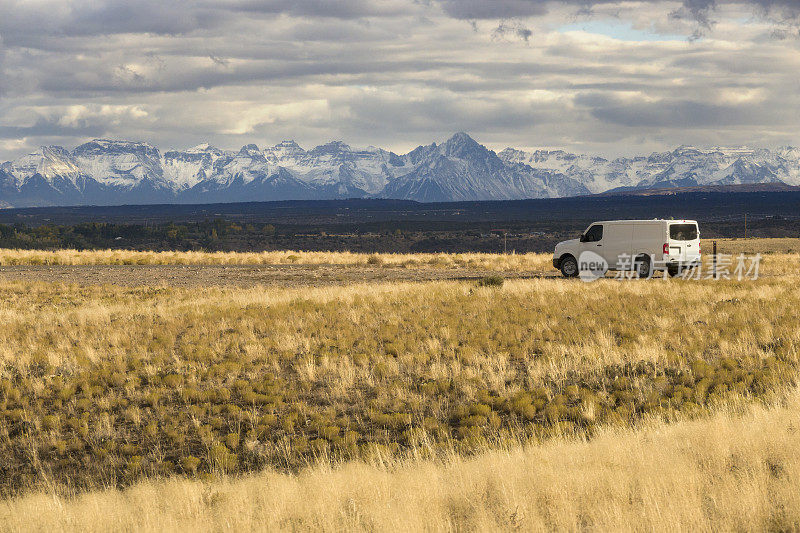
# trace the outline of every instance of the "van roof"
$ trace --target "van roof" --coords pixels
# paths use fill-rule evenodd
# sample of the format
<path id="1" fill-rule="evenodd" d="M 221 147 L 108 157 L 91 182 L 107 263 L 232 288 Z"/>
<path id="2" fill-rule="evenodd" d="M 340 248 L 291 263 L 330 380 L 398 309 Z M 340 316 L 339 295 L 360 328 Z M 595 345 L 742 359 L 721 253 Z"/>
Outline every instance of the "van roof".
<path id="1" fill-rule="evenodd" d="M 697 224 L 696 220 L 680 219 L 633 219 L 629 220 L 615 220 L 597 221 L 592 224 L 605 224 L 628 223 L 652 223 L 657 222 L 680 223 L 692 223 Z"/>

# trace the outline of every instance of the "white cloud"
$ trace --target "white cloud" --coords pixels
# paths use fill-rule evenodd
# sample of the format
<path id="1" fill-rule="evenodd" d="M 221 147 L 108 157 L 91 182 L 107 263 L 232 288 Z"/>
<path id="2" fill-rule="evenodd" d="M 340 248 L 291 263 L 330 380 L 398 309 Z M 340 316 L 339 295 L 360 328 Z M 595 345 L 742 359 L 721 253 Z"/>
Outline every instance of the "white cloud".
<path id="1" fill-rule="evenodd" d="M 253 104 L 249 102 L 241 103 L 228 111 L 223 118 L 224 122 L 219 132 L 224 135 L 240 135 L 251 134 L 261 127 L 278 123 L 290 124 L 296 121 L 313 121 L 329 115 L 328 101 L 324 100 L 294 101 L 283 104 Z"/>

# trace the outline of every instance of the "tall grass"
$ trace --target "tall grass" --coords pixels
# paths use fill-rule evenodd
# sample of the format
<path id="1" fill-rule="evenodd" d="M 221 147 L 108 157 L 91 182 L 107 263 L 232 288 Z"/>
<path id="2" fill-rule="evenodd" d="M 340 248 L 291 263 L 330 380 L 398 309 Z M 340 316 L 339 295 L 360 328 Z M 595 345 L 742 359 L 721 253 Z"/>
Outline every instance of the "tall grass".
<path id="1" fill-rule="evenodd" d="M 793 278 L 767 278 L 756 281 L 597 281 L 590 285 L 572 280 L 510 280 L 501 287 L 452 282 L 362 285 L 299 289 L 207 289 L 92 287 L 13 283 L 0 284 L 0 455 L 0 491 L 10 494 L 52 481 L 87 488 L 103 483 L 125 485 L 143 477 L 181 473 L 193 476 L 252 471 L 271 466 L 294 470 L 322 455 L 345 460 L 423 448 L 435 456 L 453 449 L 470 454 L 492 443 L 511 443 L 565 433 L 589 435 L 604 424 L 633 424 L 647 416 L 699 415 L 732 396 L 756 398 L 795 379 L 800 341 L 796 317 L 786 310 L 800 308 L 800 289 Z"/>
<path id="2" fill-rule="evenodd" d="M 654 530 L 729 531 L 738 530 L 787 531 L 800 529 L 800 467 L 799 394 L 795 389 L 783 403 L 740 410 L 723 410 L 708 418 L 669 425 L 653 420 L 637 429 L 607 428 L 588 442 L 572 439 L 554 439 L 542 444 L 486 453 L 473 458 L 454 456 L 443 462 L 417 461 L 402 463 L 350 463 L 339 467 L 317 466 L 294 476 L 270 472 L 238 479 L 228 478 L 209 483 L 179 479 L 143 482 L 123 491 L 103 490 L 68 498 L 41 493 L 0 503 L 0 522 L 6 530 L 86 531 L 239 530 L 271 531 L 278 530 L 390 530 L 394 531 L 493 530 L 557 531 L 598 530 L 612 531 Z"/>
<path id="3" fill-rule="evenodd" d="M 0 249 L 0 266 L 31 265 L 215 265 L 328 265 L 346 267 L 424 269 L 472 269 L 503 272 L 555 272 L 552 266 L 552 255 L 547 253 L 506 254 L 460 253 L 414 254 L 374 253 L 278 251 L 254 252 L 158 252 L 119 250 L 59 250 L 55 251 Z M 729 255 L 734 262 L 730 268 L 732 272 L 738 254 L 746 254 L 749 258 L 758 253 L 762 254 L 762 274 L 775 275 L 795 275 L 800 267 L 800 239 L 719 239 L 717 253 Z M 702 242 L 706 272 L 710 271 L 712 246 L 710 240 Z"/>
<path id="4" fill-rule="evenodd" d="M 800 394 L 794 389 L 800 365 L 799 284 L 796 253 L 766 256 L 759 281 L 600 280 L 590 284 L 560 279 L 507 280 L 494 282 L 369 283 L 335 287 L 186 289 L 0 282 L 0 497 L 0 529 L 401 529 L 665 529 L 798 529 L 800 462 L 797 458 Z M 370 268 L 455 268 L 472 263 L 488 270 L 539 269 L 550 256 L 421 256 L 314 254 L 290 261 L 316 261 Z M 56 261 L 108 264 L 130 252 L 53 252 Z M 272 262 L 288 255 L 222 255 L 220 260 Z M 207 260 L 216 254 L 156 256 L 145 261 Z M 30 265 L 40 256 L 0 251 Z M 754 404 L 776 397 L 785 399 L 765 407 Z"/>
<path id="5" fill-rule="evenodd" d="M 158 252 L 119 250 L 94 250 L 90 251 L 62 250 L 53 251 L 0 249 L 0 266 L 23 265 L 319 265 L 324 264 L 345 266 L 390 267 L 476 268 L 498 270 L 539 270 L 550 267 L 551 256 L 544 254 L 493 254 L 471 253 L 400 254 L 388 253 L 375 254 L 339 252 L 268 251 L 264 252 Z"/>
<path id="6" fill-rule="evenodd" d="M 719 239 L 703 239 L 702 246 L 703 250 L 707 253 L 712 253 L 712 243 L 716 240 L 718 253 L 731 254 L 737 254 L 741 253 L 752 254 L 758 253 L 765 254 L 796 254 L 800 253 L 800 238 L 721 238 Z"/>

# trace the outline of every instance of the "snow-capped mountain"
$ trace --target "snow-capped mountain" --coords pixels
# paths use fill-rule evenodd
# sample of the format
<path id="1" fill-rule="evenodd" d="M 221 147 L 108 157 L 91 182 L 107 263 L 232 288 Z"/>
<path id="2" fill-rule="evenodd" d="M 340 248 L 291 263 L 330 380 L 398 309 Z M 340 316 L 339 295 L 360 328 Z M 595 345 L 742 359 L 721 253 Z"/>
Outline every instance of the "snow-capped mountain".
<path id="1" fill-rule="evenodd" d="M 144 186 L 149 186 L 171 190 L 173 185 L 163 177 L 162 159 L 158 149 L 148 144 L 125 141 L 94 140 L 88 143 L 78 146 L 71 155 L 80 171 L 85 175 L 106 186 L 128 190 Z"/>
<path id="2" fill-rule="evenodd" d="M 381 195 L 390 198 L 411 199 L 430 202 L 439 201 L 495 200 L 567 196 L 588 194 L 589 190 L 580 183 L 554 171 L 537 169 L 521 163 L 513 162 L 505 163 L 492 151 L 479 144 L 465 133 L 458 133 L 440 146 L 435 144 L 417 149 L 406 157 L 410 166 L 416 167 L 412 171 L 389 182 Z"/>
<path id="3" fill-rule="evenodd" d="M 394 153 L 371 146 L 361 150 L 355 150 L 339 140 L 305 151 L 293 141 L 285 141 L 264 151 L 271 163 L 286 168 L 305 182 L 331 196 L 348 197 L 374 195 L 380 194 L 388 182 L 400 175 L 409 172 L 404 160 Z"/>
<path id="4" fill-rule="evenodd" d="M 433 201 L 496 200 L 569 196 L 603 192 L 614 189 L 769 183 L 800 185 L 800 151 L 796 148 L 762 149 L 681 147 L 671 151 L 639 157 L 609 159 L 554 150 L 521 151 L 510 147 L 497 154 L 460 132 L 441 144 L 423 145 L 403 155 L 372 146 L 358 150 L 338 140 L 306 150 L 292 140 L 263 148 L 251 143 L 234 152 L 203 144 L 184 150 L 170 150 L 163 152 L 146 143 L 95 139 L 70 151 L 58 146 L 49 146 L 0 166 L 0 207 L 52 205 L 106 205 L 140 203 L 191 203 L 372 197 Z"/>
<path id="5" fill-rule="evenodd" d="M 774 150 L 739 148 L 722 148 L 702 149 L 691 147 L 680 147 L 670 152 L 654 153 L 647 157 L 619 158 L 612 160 L 599 157 L 571 154 L 560 150 L 552 151 L 541 150 L 528 152 L 507 148 L 497 155 L 507 163 L 521 163 L 537 168 L 551 169 L 583 183 L 594 194 L 621 187 L 640 188 L 655 188 L 710 185 L 729 185 L 759 183 L 784 183 L 788 185 L 800 185 L 800 150 L 788 147 Z"/>
<path id="6" fill-rule="evenodd" d="M 214 159 L 209 173 L 195 176 L 195 183 L 191 188 L 179 192 L 180 201 L 199 202 L 219 202 L 258 201 L 300 199 L 312 199 L 316 197 L 314 189 L 302 181 L 284 167 L 270 163 L 265 154 L 254 144 L 247 144 L 236 153 L 223 153 Z"/>
<path id="7" fill-rule="evenodd" d="M 189 189 L 212 176 L 214 172 L 214 163 L 225 153 L 224 152 L 205 143 L 183 151 L 172 150 L 164 153 L 162 165 L 164 178 L 173 185 L 174 190 L 181 191 Z"/>

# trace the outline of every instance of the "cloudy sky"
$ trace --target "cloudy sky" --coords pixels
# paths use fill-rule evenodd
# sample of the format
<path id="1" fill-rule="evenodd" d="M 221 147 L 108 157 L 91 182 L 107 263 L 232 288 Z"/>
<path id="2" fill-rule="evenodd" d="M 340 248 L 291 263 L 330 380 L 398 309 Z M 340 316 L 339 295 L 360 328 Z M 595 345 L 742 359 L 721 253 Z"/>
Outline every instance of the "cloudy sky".
<path id="1" fill-rule="evenodd" d="M 0 0 L 0 160 L 10 159 L 48 143 L 73 147 L 96 137 L 147 141 L 163 148 L 184 148 L 206 141 L 227 149 L 253 142 L 261 146 L 293 138 L 307 148 L 336 138 L 357 146 L 378 145 L 401 152 L 463 130 L 490 147 L 556 147 L 605 155 L 647 153 L 683 144 L 775 146 L 800 143 L 800 0 L 557 1 L 523 0 L 111 0 Z"/>

